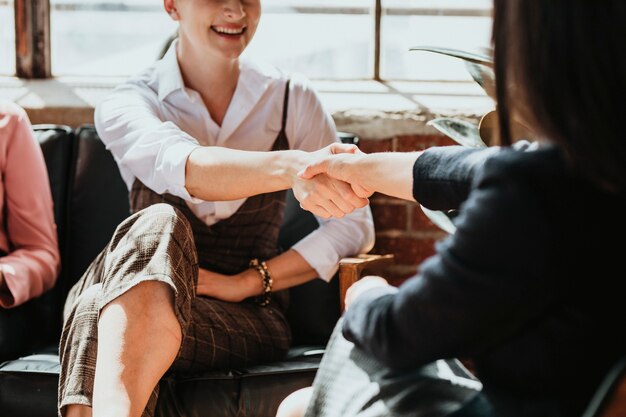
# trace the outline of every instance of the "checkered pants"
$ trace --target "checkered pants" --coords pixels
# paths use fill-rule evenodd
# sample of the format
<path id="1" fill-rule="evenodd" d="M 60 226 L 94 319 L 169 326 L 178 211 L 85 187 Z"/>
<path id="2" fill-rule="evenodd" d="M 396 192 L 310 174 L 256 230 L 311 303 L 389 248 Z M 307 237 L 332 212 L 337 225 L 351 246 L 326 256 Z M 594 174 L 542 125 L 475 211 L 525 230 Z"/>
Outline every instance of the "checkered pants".
<path id="1" fill-rule="evenodd" d="M 65 320 L 60 344 L 61 370 L 59 385 L 59 415 L 63 414 L 65 407 L 70 404 L 91 405 L 95 372 L 98 337 L 98 317 L 103 307 L 139 283 L 146 281 L 158 281 L 168 284 L 175 293 L 175 314 L 181 326 L 183 337 L 181 348 L 170 370 L 178 372 L 195 372 L 244 366 L 256 363 L 280 360 L 285 356 L 291 341 L 290 330 L 281 308 L 276 305 L 261 307 L 252 302 L 232 303 L 196 296 L 198 264 L 192 231 L 186 218 L 178 210 L 167 204 L 156 204 L 134 214 L 119 225 L 110 242 L 71 290 L 66 301 L 64 315 Z M 158 393 L 158 385 L 151 396 L 143 415 L 153 417 Z"/>

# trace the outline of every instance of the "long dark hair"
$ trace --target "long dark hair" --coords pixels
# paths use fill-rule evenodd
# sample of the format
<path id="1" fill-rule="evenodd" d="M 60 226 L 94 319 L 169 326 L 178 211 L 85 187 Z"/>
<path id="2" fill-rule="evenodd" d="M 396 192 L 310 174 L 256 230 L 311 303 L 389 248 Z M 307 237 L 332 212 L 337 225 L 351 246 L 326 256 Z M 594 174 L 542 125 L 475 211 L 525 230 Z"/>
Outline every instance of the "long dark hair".
<path id="1" fill-rule="evenodd" d="M 535 132 L 562 147 L 569 160 L 583 175 L 605 188 L 624 194 L 626 187 L 626 0 L 494 0 L 494 14 L 493 35 L 497 99 L 502 144 L 511 144 L 510 123 L 513 114 L 520 115 L 534 128 Z"/>

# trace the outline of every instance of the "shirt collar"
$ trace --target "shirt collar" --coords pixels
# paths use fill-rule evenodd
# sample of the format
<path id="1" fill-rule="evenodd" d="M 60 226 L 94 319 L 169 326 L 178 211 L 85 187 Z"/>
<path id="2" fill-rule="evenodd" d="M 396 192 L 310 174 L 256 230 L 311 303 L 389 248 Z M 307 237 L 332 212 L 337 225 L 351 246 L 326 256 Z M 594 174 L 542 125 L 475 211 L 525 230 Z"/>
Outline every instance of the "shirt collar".
<path id="1" fill-rule="evenodd" d="M 248 116 L 272 83 L 282 79 L 280 72 L 274 66 L 254 64 L 242 58 L 240 62 L 240 74 L 236 89 L 222 124 L 218 137 L 218 144 L 226 140 Z M 158 79 L 158 97 L 161 101 L 174 92 L 180 90 L 189 98 L 189 94 L 184 84 L 177 57 L 176 50 L 178 41 L 174 40 L 165 54 L 155 65 Z"/>
<path id="2" fill-rule="evenodd" d="M 240 60 L 240 74 L 236 89 L 224 119 L 222 125 L 218 138 L 218 144 L 227 139 L 237 128 L 250 113 L 260 100 L 271 84 L 278 77 L 271 73 L 277 71 L 270 67 L 265 68 L 251 63 L 245 60 Z"/>
<path id="3" fill-rule="evenodd" d="M 178 62 L 176 52 L 178 40 L 174 40 L 164 56 L 156 63 L 156 67 L 158 83 L 158 97 L 160 101 L 163 101 L 168 95 L 177 90 L 181 90 L 186 94 L 184 83 Z"/>

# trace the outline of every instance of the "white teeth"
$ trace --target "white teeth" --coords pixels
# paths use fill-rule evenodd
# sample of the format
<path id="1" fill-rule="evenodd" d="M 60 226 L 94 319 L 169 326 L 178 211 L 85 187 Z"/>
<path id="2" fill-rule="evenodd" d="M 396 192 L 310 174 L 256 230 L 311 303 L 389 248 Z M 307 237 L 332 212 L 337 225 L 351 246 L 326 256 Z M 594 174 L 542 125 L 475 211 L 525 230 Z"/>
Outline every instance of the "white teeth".
<path id="1" fill-rule="evenodd" d="M 229 28 L 221 27 L 213 27 L 214 30 L 219 33 L 223 33 L 233 35 L 238 35 L 243 33 L 244 29 L 243 27 L 238 29 Z"/>

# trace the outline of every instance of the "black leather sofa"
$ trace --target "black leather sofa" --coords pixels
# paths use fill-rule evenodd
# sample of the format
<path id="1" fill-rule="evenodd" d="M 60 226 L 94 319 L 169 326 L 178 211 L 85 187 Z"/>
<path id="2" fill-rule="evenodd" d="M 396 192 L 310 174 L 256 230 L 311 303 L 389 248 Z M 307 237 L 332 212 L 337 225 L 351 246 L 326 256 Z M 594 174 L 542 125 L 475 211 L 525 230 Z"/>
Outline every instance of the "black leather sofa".
<path id="1" fill-rule="evenodd" d="M 0 365 L 0 417 L 52 417 L 56 415 L 57 384 L 59 368 L 57 344 L 61 326 L 61 311 L 66 294 L 94 258 L 109 240 L 116 225 L 129 214 L 128 195 L 112 156 L 104 147 L 92 125 L 73 130 L 65 126 L 39 125 L 34 127 L 36 136 L 41 145 L 48 168 L 55 206 L 55 218 L 57 223 L 62 262 L 62 270 L 54 289 L 30 303 L 31 316 L 29 328 L 23 329 L 35 336 L 36 348 Z M 194 375 L 169 375 L 161 381 L 157 416 L 274 416 L 281 399 L 294 390 L 311 384 L 321 357 L 322 350 L 340 313 L 338 280 L 334 278 L 329 285 L 318 279 L 292 290 L 288 317 L 293 329 L 294 345 L 287 359 L 281 362 L 245 368 L 211 372 Z M 290 194 L 284 223 L 280 236 L 280 244 L 286 249 L 318 226 L 312 214 L 303 211 Z"/>

